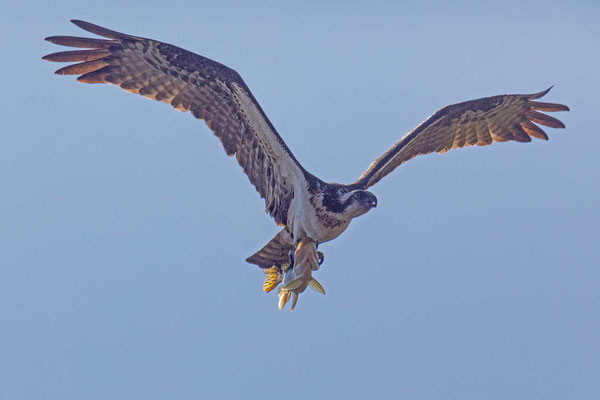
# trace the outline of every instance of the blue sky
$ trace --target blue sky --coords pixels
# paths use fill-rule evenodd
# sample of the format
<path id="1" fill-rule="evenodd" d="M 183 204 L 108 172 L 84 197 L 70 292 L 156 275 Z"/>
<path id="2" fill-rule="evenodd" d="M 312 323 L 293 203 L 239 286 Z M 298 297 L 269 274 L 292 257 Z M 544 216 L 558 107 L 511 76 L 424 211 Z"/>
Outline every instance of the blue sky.
<path id="1" fill-rule="evenodd" d="M 0 108 L 3 144 L 0 148 L 0 350 L 0 399 L 160 399 L 167 398 L 256 399 L 260 398 L 561 399 L 599 399 L 600 338 L 600 247 L 599 80 L 600 8 L 597 2 L 509 1 L 494 5 L 471 2 L 400 4 L 393 2 L 309 2 L 285 5 L 280 2 L 149 1 L 134 3 L 67 1 L 4 6 L 0 13 L 0 37 L 4 77 Z M 373 188 L 380 206 L 354 222 L 343 236 L 321 247 L 327 258 L 317 275 L 328 295 L 303 294 L 295 311 L 278 312 L 276 295 L 261 292 L 263 272 L 243 261 L 277 232 L 254 188 L 203 123 L 163 105 L 107 86 L 78 84 L 73 78 L 52 75 L 57 66 L 42 61 L 40 56 L 60 49 L 42 40 L 47 35 L 83 33 L 67 21 L 72 17 L 87 20 L 116 30 L 169 42 L 219 61 L 239 71 L 291 149 L 306 168 L 326 181 L 351 182 L 378 156 L 413 127 L 445 104 L 502 93 L 531 93 L 555 85 L 546 100 L 570 105 L 572 111 L 558 115 L 568 129 L 548 130 L 550 142 L 506 143 L 414 158 Z"/>

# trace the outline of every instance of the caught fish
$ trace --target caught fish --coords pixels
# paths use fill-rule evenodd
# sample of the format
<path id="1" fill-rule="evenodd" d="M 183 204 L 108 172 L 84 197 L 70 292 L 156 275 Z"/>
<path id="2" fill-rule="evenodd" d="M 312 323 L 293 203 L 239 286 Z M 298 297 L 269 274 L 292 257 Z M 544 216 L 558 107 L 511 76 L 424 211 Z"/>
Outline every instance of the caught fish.
<path id="1" fill-rule="evenodd" d="M 305 291 L 308 286 L 320 293 L 325 294 L 323 287 L 316 279 L 312 277 L 312 272 L 318 270 L 321 258 L 317 251 L 315 242 L 308 240 L 299 243 L 294 254 L 294 258 L 293 267 L 283 271 L 283 286 L 278 290 L 279 301 L 278 306 L 281 311 L 292 296 L 292 301 L 291 310 L 295 309 L 299 294 Z"/>
<path id="2" fill-rule="evenodd" d="M 323 286 L 312 276 L 312 272 L 318 270 L 324 259 L 323 253 L 316 250 L 316 244 L 311 241 L 304 241 L 299 244 L 294 253 L 290 253 L 290 261 L 264 269 L 265 279 L 263 283 L 263 291 L 269 292 L 276 288 L 279 284 L 284 283 L 278 292 L 279 302 L 279 309 L 283 309 L 291 297 L 292 301 L 292 305 L 291 309 L 293 310 L 298 300 L 298 295 L 304 291 L 307 286 L 322 294 L 326 294 Z"/>

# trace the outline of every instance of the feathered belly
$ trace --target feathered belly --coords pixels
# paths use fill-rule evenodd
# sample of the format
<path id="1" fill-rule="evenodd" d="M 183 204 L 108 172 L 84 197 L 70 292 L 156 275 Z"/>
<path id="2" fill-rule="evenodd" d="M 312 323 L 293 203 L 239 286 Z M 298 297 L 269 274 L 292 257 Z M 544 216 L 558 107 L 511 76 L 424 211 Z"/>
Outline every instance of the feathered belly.
<path id="1" fill-rule="evenodd" d="M 303 212 L 295 220 L 298 224 L 298 229 L 294 229 L 295 233 L 295 239 L 299 240 L 306 236 L 318 243 L 326 242 L 336 238 L 348 227 L 350 221 L 343 221 L 332 217 L 326 213 L 310 207 L 310 209 Z"/>
<path id="2" fill-rule="evenodd" d="M 324 207 L 321 200 L 317 200 L 305 190 L 298 190 L 291 204 L 288 215 L 288 224 L 294 234 L 294 240 L 297 242 L 307 237 L 318 243 L 322 243 L 337 238 L 348 226 L 350 221 L 342 220 L 338 218 Z"/>

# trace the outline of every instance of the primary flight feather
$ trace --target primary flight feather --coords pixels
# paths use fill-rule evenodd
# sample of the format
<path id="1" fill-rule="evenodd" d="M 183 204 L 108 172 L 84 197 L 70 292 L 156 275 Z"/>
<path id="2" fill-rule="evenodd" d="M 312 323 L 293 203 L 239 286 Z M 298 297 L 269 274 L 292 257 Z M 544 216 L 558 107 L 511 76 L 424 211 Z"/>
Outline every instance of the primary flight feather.
<path id="1" fill-rule="evenodd" d="M 170 104 L 179 111 L 190 111 L 195 118 L 202 119 L 220 140 L 226 153 L 236 159 L 265 202 L 266 210 L 283 228 L 267 245 L 246 260 L 268 270 L 265 291 L 295 275 L 295 258 L 311 260 L 309 271 L 317 269 L 323 259 L 323 254 L 315 251 L 319 244 L 334 239 L 346 229 L 352 219 L 365 213 L 377 205 L 377 199 L 368 189 L 403 163 L 418 155 L 476 145 L 480 146 L 505 141 L 530 142 L 532 137 L 547 140 L 548 136 L 537 124 L 555 128 L 565 128 L 561 121 L 540 112 L 569 111 L 565 105 L 535 101 L 547 94 L 550 89 L 534 94 L 499 95 L 446 106 L 429 117 L 374 161 L 358 180 L 348 185 L 324 182 L 303 168 L 273 126 L 245 83 L 237 72 L 217 62 L 167 43 L 117 32 L 83 21 L 73 20 L 74 25 L 106 39 L 65 36 L 53 36 L 45 39 L 55 44 L 84 49 L 53 53 L 42 58 L 49 61 L 76 63 L 57 70 L 56 74 L 77 75 L 80 82 L 115 84 L 127 91 Z M 299 290 L 309 286 L 323 293 L 322 287 L 303 268 L 303 285 L 297 281 L 286 285 L 280 301 L 284 306 L 293 291 L 295 304 Z"/>

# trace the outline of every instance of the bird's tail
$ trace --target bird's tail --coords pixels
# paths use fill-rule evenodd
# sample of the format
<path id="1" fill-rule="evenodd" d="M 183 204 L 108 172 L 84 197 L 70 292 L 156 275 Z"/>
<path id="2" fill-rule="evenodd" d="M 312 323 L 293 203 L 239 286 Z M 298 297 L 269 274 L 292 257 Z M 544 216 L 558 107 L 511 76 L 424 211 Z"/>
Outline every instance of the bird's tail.
<path id="1" fill-rule="evenodd" d="M 246 259 L 247 262 L 254 264 L 262 268 L 269 268 L 273 266 L 277 266 L 279 267 L 284 264 L 289 263 L 289 255 L 290 251 L 294 251 L 295 249 L 292 237 L 285 229 L 283 229 L 261 249 L 253 255 Z"/>

